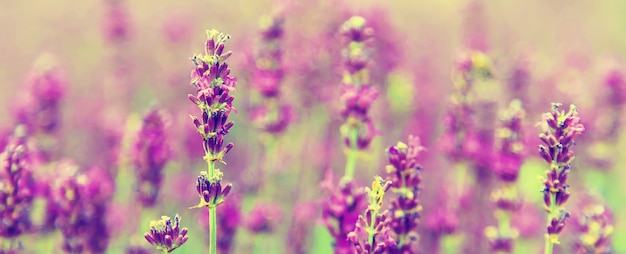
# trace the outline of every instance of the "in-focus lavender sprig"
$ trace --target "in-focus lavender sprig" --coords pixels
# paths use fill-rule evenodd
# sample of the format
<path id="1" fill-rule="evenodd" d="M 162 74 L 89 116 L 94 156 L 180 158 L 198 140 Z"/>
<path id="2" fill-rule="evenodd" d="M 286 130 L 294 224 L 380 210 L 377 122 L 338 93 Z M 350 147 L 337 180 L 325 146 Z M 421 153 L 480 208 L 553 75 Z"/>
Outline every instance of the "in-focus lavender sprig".
<path id="1" fill-rule="evenodd" d="M 553 245 L 559 243 L 559 235 L 564 229 L 569 213 L 564 206 L 570 196 L 569 187 L 567 181 L 574 157 L 573 145 L 575 144 L 574 139 L 584 131 L 584 127 L 581 123 L 577 108 L 571 104 L 568 112 L 562 111 L 560 103 L 552 103 L 552 112 L 544 113 L 541 125 L 543 132 L 539 136 L 543 144 L 539 146 L 539 153 L 544 160 L 548 163 L 550 168 L 546 172 L 546 177 L 543 181 L 544 187 L 544 207 L 548 215 L 545 251 L 546 254 L 551 254 L 553 249 Z"/>
<path id="2" fill-rule="evenodd" d="M 344 177 L 344 181 L 348 181 L 354 178 L 356 162 L 356 151 L 366 149 L 372 140 L 376 133 L 373 122 L 367 114 L 372 104 L 377 97 L 379 92 L 377 88 L 371 86 L 369 76 L 369 70 L 371 54 L 372 49 L 370 45 L 373 39 L 373 31 L 370 27 L 366 26 L 366 21 L 363 17 L 357 16 L 353 16 L 341 26 L 340 33 L 344 47 L 342 52 L 344 61 L 343 66 L 344 69 L 340 99 L 343 104 L 343 108 L 341 114 L 345 121 L 344 125 L 341 128 L 342 135 L 348 148 L 348 159 L 346 165 L 346 172 Z"/>
<path id="3" fill-rule="evenodd" d="M 224 138 L 235 123 L 227 119 L 234 108 L 232 104 L 234 98 L 232 94 L 235 90 L 237 80 L 230 75 L 230 70 L 226 61 L 231 55 L 232 51 L 224 51 L 226 41 L 231 37 L 216 30 L 206 30 L 207 40 L 205 44 L 205 53 L 193 56 L 192 60 L 196 66 L 191 73 L 191 83 L 196 89 L 197 95 L 188 95 L 189 99 L 201 109 L 201 118 L 191 116 L 193 123 L 203 140 L 202 144 L 205 152 L 204 159 L 207 163 L 207 170 L 198 177 L 196 186 L 200 201 L 196 207 L 207 207 L 209 211 L 209 229 L 210 245 L 209 253 L 213 254 L 217 253 L 216 229 L 217 225 L 216 212 L 216 206 L 222 202 L 229 192 L 232 186 L 231 184 L 222 185 L 222 173 L 214 164 L 219 161 L 225 164 L 223 157 L 234 147 L 233 143 L 224 144 Z"/>
<path id="4" fill-rule="evenodd" d="M 145 239 L 159 251 L 163 253 L 170 253 L 185 243 L 188 239 L 187 233 L 189 229 L 185 228 L 180 228 L 180 217 L 177 213 L 173 221 L 169 216 L 162 216 L 160 220 L 155 220 L 150 223 L 150 230 L 144 235 Z"/>
<path id="5" fill-rule="evenodd" d="M 398 195 L 392 201 L 390 211 L 391 220 L 390 226 L 393 230 L 394 236 L 398 241 L 396 246 L 392 248 L 394 252 L 403 253 L 411 253 L 417 251 L 415 244 L 418 237 L 416 232 L 420 217 L 420 213 L 422 209 L 419 198 L 422 168 L 417 162 L 417 158 L 425 148 L 421 146 L 419 137 L 409 136 L 407 144 L 400 142 L 388 148 L 388 159 L 390 164 L 386 167 L 387 171 L 390 175 L 387 179 L 390 183 L 391 192 Z"/>
<path id="6" fill-rule="evenodd" d="M 496 176 L 499 181 L 499 185 L 492 191 L 491 198 L 496 208 L 494 214 L 498 222 L 498 227 L 488 226 L 485 230 L 485 234 L 489 241 L 492 252 L 512 253 L 514 246 L 514 240 L 519 234 L 517 230 L 511 226 L 511 220 L 513 215 L 521 206 L 521 199 L 519 196 L 516 183 L 524 157 L 524 147 L 522 133 L 522 120 L 526 114 L 522 106 L 521 101 L 516 99 L 511 102 L 508 109 L 500 116 L 501 126 L 497 131 L 496 136 L 496 145 L 493 170 Z"/>
<path id="7" fill-rule="evenodd" d="M 0 176 L 0 216 L 2 223 L 2 227 L 0 227 L 0 236 L 4 238 L 13 238 L 27 232 L 31 228 L 30 211 L 32 205 L 35 192 L 35 183 L 33 179 L 31 166 L 29 156 L 29 151 L 26 142 L 26 134 L 23 126 L 17 126 L 14 136 L 10 138 L 5 150 L 0 156 L 1 169 Z"/>
<path id="8" fill-rule="evenodd" d="M 144 207 L 152 207 L 156 202 L 162 182 L 162 171 L 170 156 L 170 151 L 165 130 L 165 120 L 162 113 L 157 108 L 153 108 L 144 114 L 142 125 L 135 142 L 134 147 L 133 162 L 137 179 L 136 187 L 137 189 L 138 200 Z"/>
<path id="9" fill-rule="evenodd" d="M 373 182 L 371 188 L 366 187 L 366 191 L 369 199 L 369 204 L 365 212 L 365 216 L 359 215 L 356 225 L 355 230 L 348 234 L 348 240 L 353 244 L 355 253 L 362 254 L 371 254 L 391 253 L 398 242 L 392 237 L 391 220 L 388 209 L 382 210 L 384 196 L 391 186 L 391 182 L 383 180 L 380 176 L 376 176 Z"/>

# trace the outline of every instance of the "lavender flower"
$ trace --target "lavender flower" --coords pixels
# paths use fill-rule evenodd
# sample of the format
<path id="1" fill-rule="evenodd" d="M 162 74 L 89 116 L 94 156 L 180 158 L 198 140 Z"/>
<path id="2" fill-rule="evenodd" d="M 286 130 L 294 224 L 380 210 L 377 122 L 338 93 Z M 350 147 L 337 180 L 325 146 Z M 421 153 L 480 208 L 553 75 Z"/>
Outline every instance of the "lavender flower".
<path id="1" fill-rule="evenodd" d="M 353 181 L 347 182 L 340 182 L 336 181 L 332 171 L 327 169 L 324 180 L 319 184 L 319 188 L 327 192 L 329 196 L 323 204 L 322 213 L 322 219 L 334 240 L 333 244 L 334 252 L 342 254 L 352 253 L 352 245 L 347 239 L 348 234 L 355 230 L 357 220 L 361 212 L 366 207 L 365 196 L 366 193 L 357 189 Z"/>
<path id="2" fill-rule="evenodd" d="M 513 252 L 513 246 L 514 240 L 519 234 L 518 230 L 511 226 L 511 218 L 513 218 L 514 214 L 521 206 L 521 200 L 518 194 L 516 183 L 524 157 L 523 151 L 524 147 L 522 135 L 522 120 L 525 114 L 523 109 L 519 100 L 513 100 L 510 104 L 508 110 L 504 112 L 501 117 L 502 125 L 497 131 L 497 146 L 495 154 L 493 170 L 501 184 L 492 191 L 491 198 L 496 207 L 495 215 L 500 224 L 498 228 L 490 226 L 485 229 L 485 234 L 490 243 L 491 251 L 509 253 Z"/>
<path id="3" fill-rule="evenodd" d="M 348 234 L 348 240 L 354 245 L 355 253 L 364 254 L 373 253 L 371 254 L 389 253 L 395 250 L 397 242 L 392 236 L 390 224 L 392 224 L 388 209 L 381 211 L 385 193 L 391 186 L 391 182 L 385 182 L 380 176 L 376 176 L 371 189 L 366 187 L 369 199 L 369 205 L 366 210 L 365 216 L 359 215 L 356 225 L 355 230 Z"/>
<path id="4" fill-rule="evenodd" d="M 52 159 L 53 155 L 58 148 L 58 142 L 56 135 L 61 117 L 60 114 L 60 103 L 65 93 L 67 82 L 65 77 L 61 69 L 53 56 L 48 54 L 44 54 L 38 59 L 30 73 L 27 79 L 27 84 L 28 90 L 19 101 L 14 112 L 16 118 L 19 124 L 24 125 L 27 134 L 37 136 L 38 146 L 37 150 L 40 152 L 44 160 L 48 161 Z"/>
<path id="5" fill-rule="evenodd" d="M 205 153 L 204 159 L 211 165 L 217 161 L 224 163 L 223 158 L 233 147 L 233 143 L 224 144 L 224 137 L 235 123 L 227 120 L 233 108 L 232 103 L 234 98 L 230 93 L 235 91 L 236 79 L 230 75 L 230 70 L 226 61 L 232 53 L 231 51 L 224 52 L 224 43 L 231 37 L 215 30 L 208 30 L 205 55 L 195 55 L 192 59 L 196 67 L 191 73 L 191 83 L 197 90 L 197 95 L 188 95 L 189 99 L 201 109 L 202 113 L 201 120 L 194 116 L 190 117 L 203 139 L 203 146 Z M 218 169 L 211 170 L 205 175 L 201 174 L 198 178 L 197 190 L 201 200 L 199 206 L 214 206 L 226 196 L 231 187 L 229 183 L 222 191 L 221 184 L 222 175 Z"/>
<path id="6" fill-rule="evenodd" d="M 353 16 L 342 25 L 340 29 L 340 34 L 344 45 L 343 54 L 344 60 L 343 65 L 344 71 L 340 99 L 343 105 L 341 114 L 345 121 L 340 130 L 345 141 L 346 145 L 349 149 L 345 172 L 344 181 L 349 181 L 354 177 L 356 162 L 356 152 L 367 148 L 373 138 L 376 134 L 376 130 L 373 123 L 367 114 L 371 105 L 378 95 L 378 90 L 374 87 L 370 86 L 369 73 L 368 68 L 372 51 L 370 45 L 373 39 L 373 30 L 366 26 L 366 21 L 363 17 L 357 16 Z"/>
<path id="7" fill-rule="evenodd" d="M 205 46 L 205 53 L 196 55 L 191 59 L 196 66 L 191 73 L 191 83 L 196 89 L 197 95 L 188 95 L 189 99 L 199 107 L 202 113 L 201 118 L 190 116 L 198 132 L 203 139 L 204 159 L 207 163 L 207 171 L 200 174 L 196 185 L 198 194 L 201 202 L 193 208 L 204 207 L 209 209 L 209 226 L 210 248 L 209 253 L 215 254 L 217 250 L 216 230 L 217 225 L 216 206 L 223 202 L 233 185 L 227 184 L 222 189 L 222 172 L 214 166 L 217 161 L 224 163 L 223 157 L 234 147 L 233 143 L 224 144 L 224 137 L 235 123 L 227 120 L 233 108 L 232 103 L 234 97 L 230 93 L 235 91 L 236 79 L 230 75 L 230 70 L 226 61 L 231 55 L 231 51 L 224 52 L 225 42 L 231 37 L 216 30 L 206 30 L 207 40 Z"/>
<path id="8" fill-rule="evenodd" d="M 165 121 L 161 112 L 155 108 L 151 108 L 144 116 L 142 125 L 134 144 L 133 163 L 135 167 L 135 173 L 137 177 L 137 188 L 138 200 L 144 207 L 152 207 L 156 202 L 162 182 L 162 171 L 170 156 L 170 151 L 165 130 Z"/>
<path id="9" fill-rule="evenodd" d="M 285 130 L 292 118 L 291 108 L 280 101 L 280 85 L 284 75 L 284 69 L 282 65 L 282 48 L 284 19 L 284 15 L 282 11 L 277 11 L 274 15 L 265 17 L 261 19 L 261 37 L 260 48 L 257 53 L 254 70 L 252 76 L 252 87 L 257 90 L 263 98 L 262 105 L 258 106 L 252 114 L 252 119 L 259 128 L 264 131 L 271 134 L 279 134 Z"/>
<path id="10" fill-rule="evenodd" d="M 189 229 L 185 228 L 179 228 L 180 218 L 178 215 L 176 215 L 173 222 L 169 216 L 162 216 L 160 220 L 152 221 L 150 224 L 150 228 L 149 232 L 144 235 L 145 239 L 159 251 L 163 253 L 170 253 L 176 249 L 184 244 L 188 239 L 187 233 Z"/>
<path id="11" fill-rule="evenodd" d="M 563 207 L 570 195 L 568 188 L 567 179 L 571 168 L 571 164 L 574 158 L 574 152 L 572 149 L 574 145 L 574 139 L 584 131 L 584 126 L 580 123 L 580 119 L 577 108 L 571 104 L 568 112 L 560 110 L 561 104 L 557 103 L 552 103 L 552 112 L 543 114 L 543 122 L 541 126 L 544 132 L 539 135 L 544 144 L 539 145 L 539 153 L 544 160 L 549 164 L 550 169 L 546 171 L 546 178 L 542 181 L 545 187 L 543 191 L 544 195 L 544 207 L 548 215 L 548 221 L 546 239 L 546 248 L 545 253 L 549 254 L 552 253 L 553 244 L 559 244 L 558 240 L 559 234 L 563 231 L 566 220 L 569 216 L 569 212 Z"/>
<path id="12" fill-rule="evenodd" d="M 397 194 L 396 198 L 392 200 L 390 211 L 391 220 L 390 227 L 392 228 L 398 243 L 393 250 L 400 253 L 412 252 L 416 252 L 414 244 L 418 237 L 416 233 L 422 207 L 418 196 L 420 188 L 421 178 L 420 174 L 422 169 L 417 163 L 417 158 L 421 152 L 426 149 L 420 145 L 419 137 L 409 136 L 407 144 L 399 142 L 394 146 L 389 147 L 388 151 L 389 163 L 387 167 L 387 173 L 391 175 L 386 179 L 391 182 L 390 187 L 392 192 Z"/>
<path id="13" fill-rule="evenodd" d="M 101 253 L 107 249 L 109 233 L 105 219 L 107 212 L 107 203 L 111 200 L 114 186 L 111 180 L 106 172 L 96 167 L 84 172 L 79 172 L 78 166 L 70 161 L 62 161 L 56 164 L 55 172 L 58 174 L 51 189 L 52 195 L 51 197 L 53 204 L 49 209 L 55 209 L 57 215 L 55 223 L 60 230 L 63 236 L 63 242 L 62 249 L 67 253 L 88 252 Z"/>
<path id="14" fill-rule="evenodd" d="M 16 128 L 14 136 L 10 138 L 5 150 L 0 156 L 0 163 L 2 163 L 2 170 L 0 173 L 0 214 L 2 222 L 2 227 L 0 227 L 0 236 L 6 238 L 16 237 L 28 231 L 31 227 L 30 212 L 32 205 L 35 192 L 35 184 L 33 179 L 29 156 L 29 151 L 26 142 L 26 137 L 23 125 Z"/>
<path id="15" fill-rule="evenodd" d="M 478 52 L 465 52 L 459 54 L 456 59 L 455 68 L 453 72 L 453 81 L 456 89 L 451 98 L 451 105 L 444 117 L 444 133 L 441 142 L 442 148 L 449 158 L 455 162 L 472 159 L 472 155 L 481 154 L 472 145 L 472 140 L 477 138 L 477 134 L 473 117 L 475 109 L 474 94 L 473 88 L 476 82 L 490 78 L 492 71 L 491 61 L 485 54 Z"/>
<path id="16" fill-rule="evenodd" d="M 282 219 L 282 213 L 281 209 L 279 205 L 274 203 L 257 203 L 249 213 L 246 220 L 246 228 L 252 232 L 257 234 L 262 233 L 272 233 L 278 225 Z"/>
<path id="17" fill-rule="evenodd" d="M 104 0 L 105 9 L 106 13 L 102 24 L 102 28 L 104 36 L 107 42 L 114 43 L 118 43 L 127 40 L 130 36 L 130 26 L 129 15 L 126 6 L 124 6 L 125 2 L 124 0 Z"/>
<path id="18" fill-rule="evenodd" d="M 594 253 L 606 254 L 613 253 L 611 242 L 611 237 L 614 231 L 612 215 L 608 207 L 596 201 L 587 203 L 581 210 L 583 211 L 578 218 L 579 228 L 578 226 L 579 236 L 575 244 L 575 252 L 581 254 L 596 254 Z"/>

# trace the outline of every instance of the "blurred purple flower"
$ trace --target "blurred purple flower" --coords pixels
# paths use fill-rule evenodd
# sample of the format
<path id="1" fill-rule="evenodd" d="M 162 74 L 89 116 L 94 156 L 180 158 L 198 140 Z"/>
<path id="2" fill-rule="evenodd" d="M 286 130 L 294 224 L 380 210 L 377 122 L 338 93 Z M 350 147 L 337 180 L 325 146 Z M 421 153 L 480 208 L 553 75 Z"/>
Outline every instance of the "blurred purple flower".
<path id="1" fill-rule="evenodd" d="M 245 225 L 248 230 L 256 234 L 263 233 L 273 233 L 276 228 L 282 219 L 282 211 L 280 205 L 276 203 L 269 203 L 259 202 L 255 204 L 255 205 L 246 217 Z"/>
<path id="2" fill-rule="evenodd" d="M 58 150 L 59 143 L 55 135 L 56 135 L 61 117 L 60 112 L 60 103 L 65 94 L 67 86 L 67 81 L 65 75 L 52 55 L 44 54 L 37 61 L 29 74 L 25 85 L 27 88 L 16 103 L 13 113 L 18 124 L 25 125 L 27 134 L 37 136 L 38 145 L 38 149 L 44 160 L 49 161 Z"/>
<path id="3" fill-rule="evenodd" d="M 155 108 L 153 108 L 144 114 L 142 125 L 134 143 L 132 160 L 135 168 L 135 172 L 137 179 L 136 187 L 138 200 L 144 207 L 152 207 L 156 202 L 162 182 L 162 171 L 170 157 L 171 154 L 165 129 L 166 125 L 163 113 Z"/>
<path id="4" fill-rule="evenodd" d="M 280 93 L 280 88 L 284 75 L 284 69 L 282 61 L 283 47 L 284 13 L 279 10 L 271 16 L 266 16 L 261 19 L 261 40 L 259 43 L 259 48 L 254 58 L 254 66 L 251 83 L 252 87 L 260 93 L 262 97 L 262 105 L 257 106 L 253 111 L 252 116 L 252 121 L 262 130 L 271 134 L 278 134 L 284 131 L 293 118 L 293 113 L 290 107 L 281 102 Z"/>
<path id="5" fill-rule="evenodd" d="M 328 193 L 328 198 L 322 203 L 322 219 L 334 240 L 333 246 L 335 253 L 340 253 L 342 254 L 351 253 L 352 245 L 347 239 L 348 233 L 354 231 L 357 220 L 361 212 L 367 205 L 365 198 L 366 193 L 356 187 L 356 184 L 352 181 L 346 183 L 342 181 L 338 184 L 331 170 L 327 170 L 324 179 L 319 185 L 320 189 Z"/>
<path id="6" fill-rule="evenodd" d="M 502 126 L 497 131 L 496 155 L 493 168 L 494 172 L 499 179 L 504 182 L 514 182 L 517 180 L 524 157 L 524 142 L 522 134 L 522 120 L 525 116 L 525 112 L 523 108 L 520 100 L 513 100 L 510 104 L 508 109 L 501 117 Z"/>
<path id="7" fill-rule="evenodd" d="M 105 10 L 104 18 L 102 22 L 102 32 L 106 42 L 113 44 L 121 42 L 128 40 L 131 34 L 131 24 L 130 15 L 128 9 L 125 5 L 126 4 L 124 0 L 104 0 L 104 12 Z"/>
<path id="8" fill-rule="evenodd" d="M 389 225 L 398 241 L 398 243 L 392 250 L 399 253 L 415 252 L 416 250 L 414 245 L 417 241 L 418 237 L 416 232 L 419 221 L 422 208 L 420 204 L 419 195 L 420 188 L 422 167 L 417 163 L 417 157 L 426 149 L 421 146 L 419 137 L 409 136 L 407 144 L 399 142 L 394 146 L 389 147 L 388 152 L 388 156 L 389 164 L 386 171 L 390 176 L 386 179 L 391 182 L 390 190 L 398 195 L 391 202 L 390 214 L 391 220 Z"/>
<path id="9" fill-rule="evenodd" d="M 62 250 L 72 253 L 79 252 L 90 252 L 99 253 L 104 252 L 107 248 L 110 235 L 106 221 L 107 210 L 108 204 L 112 198 L 114 189 L 114 183 L 103 169 L 93 168 L 87 171 L 80 172 L 77 165 L 70 161 L 59 161 L 55 168 L 56 178 L 51 188 L 51 206 L 47 207 L 55 211 L 47 211 L 56 214 L 55 223 L 63 235 Z"/>
<path id="10" fill-rule="evenodd" d="M 612 237 L 614 230 L 614 225 L 613 216 L 608 206 L 597 200 L 599 198 L 588 197 L 590 198 L 584 198 L 581 205 L 577 210 L 581 211 L 577 216 L 575 224 L 579 227 L 577 227 L 578 238 L 574 245 L 575 252 L 580 254 L 599 253 L 613 253 L 614 251 L 612 247 Z"/>
<path id="11" fill-rule="evenodd" d="M 30 213 L 35 193 L 35 185 L 29 155 L 29 151 L 26 142 L 26 136 L 24 126 L 20 126 L 16 128 L 14 136 L 10 137 L 9 142 L 4 151 L 0 156 L 0 163 L 2 163 L 2 171 L 0 171 L 0 214 L 2 222 L 2 227 L 0 227 L 0 236 L 7 238 L 13 238 L 27 232 L 31 227 Z"/>

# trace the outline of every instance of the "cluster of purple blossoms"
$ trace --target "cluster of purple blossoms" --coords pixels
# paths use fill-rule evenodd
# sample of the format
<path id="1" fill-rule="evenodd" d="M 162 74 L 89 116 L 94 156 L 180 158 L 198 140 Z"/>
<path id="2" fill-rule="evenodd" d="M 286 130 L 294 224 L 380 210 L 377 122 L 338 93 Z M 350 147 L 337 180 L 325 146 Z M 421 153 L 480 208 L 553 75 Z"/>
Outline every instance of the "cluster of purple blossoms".
<path id="1" fill-rule="evenodd" d="M 16 237 L 28 231 L 31 227 L 30 212 L 32 205 L 35 192 L 35 183 L 33 179 L 29 156 L 29 151 L 26 142 L 25 129 L 21 126 L 16 129 L 14 136 L 10 138 L 5 150 L 0 156 L 1 169 L 0 174 L 0 217 L 2 221 L 2 227 L 0 227 L 0 236 L 4 238 L 11 238 Z"/>
<path id="2" fill-rule="evenodd" d="M 245 225 L 248 230 L 257 234 L 260 233 L 272 233 L 282 220 L 282 210 L 278 204 L 272 203 L 259 202 L 255 204 L 253 208 L 249 213 L 246 220 Z"/>
<path id="3" fill-rule="evenodd" d="M 390 164 L 386 167 L 387 173 L 391 175 L 387 179 L 390 183 L 391 191 L 398 196 L 392 200 L 390 211 L 391 217 L 390 227 L 393 229 L 394 237 L 399 241 L 393 250 L 399 253 L 416 252 L 415 245 L 418 237 L 416 232 L 420 217 L 421 207 L 419 197 L 422 167 L 417 162 L 417 158 L 425 148 L 421 146 L 419 137 L 409 136 L 407 144 L 399 142 L 394 146 L 389 147 L 388 152 L 388 159 Z"/>
<path id="4" fill-rule="evenodd" d="M 185 228 L 180 228 L 180 217 L 176 215 L 173 222 L 169 216 L 162 216 L 160 220 L 152 221 L 150 224 L 150 228 L 149 232 L 144 235 L 145 239 L 153 246 L 162 253 L 170 253 L 185 243 L 188 239 L 187 233 L 189 229 Z"/>
<path id="5" fill-rule="evenodd" d="M 322 213 L 322 219 L 334 240 L 333 246 L 335 253 L 343 254 L 352 253 L 352 244 L 348 241 L 347 237 L 349 233 L 355 230 L 355 224 L 361 212 L 367 205 L 365 198 L 366 193 L 356 187 L 354 181 L 344 182 L 335 181 L 335 177 L 331 170 L 326 170 L 325 178 L 318 186 L 329 194 L 323 204 Z"/>
<path id="6" fill-rule="evenodd" d="M 371 188 L 366 188 L 369 200 L 369 204 L 364 215 L 359 215 L 354 231 L 348 233 L 348 240 L 353 244 L 355 253 L 362 254 L 374 254 L 389 253 L 396 250 L 397 241 L 392 236 L 391 219 L 389 214 L 390 210 L 382 210 L 384 196 L 391 186 L 391 182 L 385 182 L 380 176 L 376 176 Z"/>
<path id="7" fill-rule="evenodd" d="M 170 149 L 167 142 L 165 127 L 165 120 L 162 113 L 155 108 L 151 108 L 148 112 L 144 114 L 142 125 L 134 144 L 133 161 L 137 178 L 136 188 L 138 201 L 145 207 L 152 207 L 156 202 L 162 182 L 162 171 L 170 156 Z"/>
<path id="8" fill-rule="evenodd" d="M 217 235 L 221 236 L 217 240 L 217 250 L 221 253 L 230 253 L 231 247 L 240 224 L 241 224 L 241 199 L 239 195 L 231 195 L 229 198 L 229 202 L 226 202 L 217 207 L 216 212 L 218 218 L 217 223 Z M 199 223 L 205 228 L 209 227 L 209 217 L 207 213 L 201 213 L 199 216 Z M 206 236 L 206 240 L 209 241 L 208 236 Z"/>
<path id="9" fill-rule="evenodd" d="M 589 202 L 585 202 L 585 205 L 580 209 L 581 213 L 578 217 L 578 221 L 577 221 L 579 236 L 574 246 L 575 252 L 579 254 L 588 254 L 597 253 L 604 254 L 613 253 L 611 238 L 614 230 L 613 223 L 613 216 L 607 206 L 595 200 Z"/>
<path id="10" fill-rule="evenodd" d="M 539 136 L 544 144 L 539 145 L 539 153 L 544 160 L 548 163 L 550 167 L 546 172 L 546 177 L 543 181 L 544 187 L 544 207 L 548 214 L 548 221 L 546 239 L 550 249 L 554 243 L 558 243 L 558 236 L 564 229 L 566 220 L 569 216 L 569 212 L 563 206 L 570 197 L 569 186 L 567 180 L 572 167 L 571 164 L 575 156 L 573 151 L 574 139 L 584 131 L 584 127 L 581 123 L 577 108 L 571 104 L 568 112 L 560 110 L 561 104 L 557 103 L 552 103 L 552 112 L 544 113 L 542 125 L 543 131 Z"/>
<path id="11" fill-rule="evenodd" d="M 585 145 L 586 149 L 585 160 L 598 169 L 606 170 L 610 169 L 614 166 L 617 155 L 615 149 L 611 149 L 619 139 L 619 136 L 623 123 L 622 117 L 626 100 L 626 73 L 623 67 L 616 64 L 604 72 L 602 78 L 601 82 L 604 88 L 594 107 L 599 112 L 603 112 L 600 114 L 596 114 L 588 120 L 586 126 L 589 131 L 585 138 L 591 144 Z"/>
<path id="12" fill-rule="evenodd" d="M 474 125 L 475 99 L 473 88 L 476 82 L 491 78 L 492 73 L 491 60 L 484 54 L 480 52 L 464 52 L 457 56 L 453 73 L 453 80 L 456 91 L 451 95 L 451 105 L 444 117 L 444 126 L 445 130 L 441 139 L 442 150 L 454 161 L 468 160 L 482 157 L 485 153 L 481 149 L 480 141 L 476 129 Z"/>
<path id="13" fill-rule="evenodd" d="M 252 76 L 252 87 L 258 91 L 265 101 L 252 112 L 252 119 L 258 126 L 262 130 L 271 134 L 278 134 L 285 130 L 292 118 L 291 108 L 280 101 L 280 87 L 284 74 L 284 69 L 282 65 L 282 47 L 284 24 L 284 13 L 278 12 L 270 17 L 264 17 L 261 21 L 261 40 L 255 61 L 255 67 Z"/>
<path id="14" fill-rule="evenodd" d="M 370 85 L 369 76 L 370 55 L 372 50 L 370 45 L 373 40 L 373 30 L 366 26 L 366 20 L 358 16 L 354 16 L 344 23 L 340 29 L 340 34 L 345 47 L 342 52 L 344 60 L 343 65 L 344 71 L 340 99 L 343 104 L 343 108 L 340 113 L 346 122 L 341 129 L 346 145 L 353 150 L 357 149 L 359 150 L 367 148 L 377 132 L 368 114 L 369 109 L 379 93 L 378 89 Z"/>
<path id="15" fill-rule="evenodd" d="M 27 79 L 27 92 L 17 103 L 14 113 L 18 123 L 25 126 L 28 135 L 36 135 L 38 140 L 38 150 L 45 160 L 49 161 L 57 143 L 55 136 L 58 129 L 60 118 L 60 103 L 65 93 L 67 82 L 65 77 L 52 55 L 42 55 L 37 61 Z"/>
<path id="16" fill-rule="evenodd" d="M 235 90 L 237 80 L 230 75 L 230 69 L 226 61 L 231 55 L 232 51 L 224 51 L 225 42 L 231 37 L 215 30 L 206 30 L 207 38 L 204 55 L 194 55 L 192 60 L 196 66 L 191 73 L 191 84 L 198 90 L 196 95 L 188 95 L 189 99 L 199 107 L 202 113 L 200 118 L 192 116 L 192 120 L 198 132 L 203 139 L 204 159 L 209 166 L 208 172 L 202 172 L 197 181 L 197 190 L 201 201 L 197 207 L 213 207 L 221 203 L 230 190 L 232 184 L 227 184 L 223 189 L 221 184 L 222 174 L 219 169 L 214 168 L 214 163 L 218 161 L 224 163 L 223 158 L 233 147 L 233 143 L 224 144 L 224 138 L 235 123 L 227 119 L 234 108 L 232 104 L 234 98 L 232 94 Z"/>
<path id="17" fill-rule="evenodd" d="M 55 225 L 61 232 L 64 238 L 62 249 L 67 252 L 72 253 L 90 252 L 99 253 L 106 251 L 108 245 L 109 233 L 105 219 L 107 214 L 107 207 L 114 191 L 114 185 L 107 172 L 98 168 L 93 168 L 87 171 L 79 171 L 78 166 L 69 161 L 59 161 L 55 168 L 56 178 L 51 188 L 52 205 L 47 208 L 56 214 Z"/>
<path id="18" fill-rule="evenodd" d="M 106 12 L 102 25 L 103 33 L 106 41 L 112 43 L 118 43 L 127 40 L 130 35 L 130 23 L 128 11 L 125 5 L 125 0 L 104 0 L 104 5 Z"/>
<path id="19" fill-rule="evenodd" d="M 501 126 L 496 133 L 496 145 L 493 170 L 500 184 L 491 192 L 491 198 L 496 207 L 495 216 L 499 222 L 500 228 L 490 226 L 485 229 L 485 234 L 489 241 L 491 250 L 495 252 L 512 253 L 514 240 L 519 234 L 517 230 L 511 227 L 510 221 L 512 216 L 521 206 L 521 200 L 518 193 L 516 183 L 524 158 L 524 147 L 522 133 L 522 123 L 525 113 L 520 100 L 513 100 L 506 111 L 501 116 Z"/>

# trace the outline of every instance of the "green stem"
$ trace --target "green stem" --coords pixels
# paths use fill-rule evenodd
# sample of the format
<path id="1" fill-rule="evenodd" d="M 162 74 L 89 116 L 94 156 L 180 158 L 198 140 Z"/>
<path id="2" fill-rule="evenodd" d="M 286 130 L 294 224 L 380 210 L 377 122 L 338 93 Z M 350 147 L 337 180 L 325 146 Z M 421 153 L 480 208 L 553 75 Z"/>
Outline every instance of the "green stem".
<path id="1" fill-rule="evenodd" d="M 550 210 L 548 216 L 548 220 L 547 225 L 550 225 L 554 216 L 555 211 L 556 207 L 556 196 L 554 193 L 550 192 L 550 203 L 551 201 Z M 545 242 L 544 254 L 552 254 L 553 250 L 553 246 L 554 244 L 549 234 L 547 232 Z"/>
<path id="2" fill-rule="evenodd" d="M 209 208 L 209 254 L 217 254 L 216 238 L 217 224 L 216 210 L 216 206 L 212 205 Z M 213 161 L 209 160 L 207 160 L 207 167 L 208 165 L 207 174 L 210 180 L 211 179 L 213 178 L 215 174 L 215 166 Z"/>
<path id="3" fill-rule="evenodd" d="M 348 135 L 349 135 L 350 145 L 349 153 L 347 155 L 347 159 L 346 163 L 344 179 L 346 183 L 354 178 L 357 158 L 357 141 L 358 131 L 355 127 L 350 127 Z"/>
<path id="4" fill-rule="evenodd" d="M 550 238 L 548 234 L 546 234 L 546 239 L 545 243 L 544 254 L 552 254 L 553 250 L 553 244 L 550 240 Z"/>

